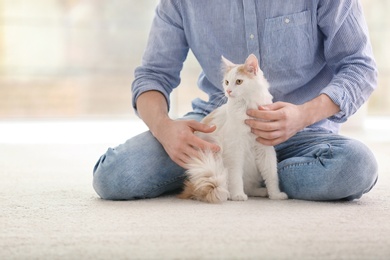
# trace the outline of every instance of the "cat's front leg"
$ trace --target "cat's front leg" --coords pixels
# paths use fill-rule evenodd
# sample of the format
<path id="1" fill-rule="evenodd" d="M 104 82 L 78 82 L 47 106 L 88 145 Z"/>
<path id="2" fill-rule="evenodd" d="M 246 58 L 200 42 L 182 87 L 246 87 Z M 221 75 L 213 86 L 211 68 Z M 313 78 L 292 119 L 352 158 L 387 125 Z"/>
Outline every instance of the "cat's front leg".
<path id="1" fill-rule="evenodd" d="M 229 199 L 235 201 L 246 201 L 248 198 L 244 191 L 243 176 L 243 168 L 239 160 L 235 160 L 229 163 L 228 164 L 227 169 L 228 167 L 228 188 L 230 195 L 229 194 Z"/>
<path id="2" fill-rule="evenodd" d="M 230 198 L 229 199 L 233 201 L 244 201 L 248 200 L 248 196 L 246 194 L 242 194 L 240 195 L 236 195 Z"/>
<path id="3" fill-rule="evenodd" d="M 248 200 L 248 196 L 243 192 L 237 191 L 230 191 L 230 195 L 229 195 L 228 199 L 234 201 L 244 201 Z"/>
<path id="4" fill-rule="evenodd" d="M 266 185 L 268 193 L 269 198 L 274 200 L 278 200 L 289 199 L 286 193 L 280 191 L 279 184 L 279 180 L 277 170 L 277 159 L 275 151 L 273 147 L 269 146 L 264 146 L 259 143 L 256 149 L 256 162 L 258 169 L 261 173 Z"/>

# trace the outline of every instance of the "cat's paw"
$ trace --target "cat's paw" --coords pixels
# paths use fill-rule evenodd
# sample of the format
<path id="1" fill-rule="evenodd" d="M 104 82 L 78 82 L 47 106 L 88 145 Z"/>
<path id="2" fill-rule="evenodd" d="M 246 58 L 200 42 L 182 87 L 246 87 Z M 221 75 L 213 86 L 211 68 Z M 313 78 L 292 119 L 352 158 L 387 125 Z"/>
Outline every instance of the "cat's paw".
<path id="1" fill-rule="evenodd" d="M 228 198 L 233 201 L 244 201 L 248 200 L 248 196 L 246 194 L 242 193 L 240 194 L 238 194 L 232 195 Z"/>
<path id="2" fill-rule="evenodd" d="M 286 193 L 282 192 L 278 192 L 278 193 L 269 194 L 269 198 L 273 200 L 283 200 L 288 199 L 288 197 Z"/>

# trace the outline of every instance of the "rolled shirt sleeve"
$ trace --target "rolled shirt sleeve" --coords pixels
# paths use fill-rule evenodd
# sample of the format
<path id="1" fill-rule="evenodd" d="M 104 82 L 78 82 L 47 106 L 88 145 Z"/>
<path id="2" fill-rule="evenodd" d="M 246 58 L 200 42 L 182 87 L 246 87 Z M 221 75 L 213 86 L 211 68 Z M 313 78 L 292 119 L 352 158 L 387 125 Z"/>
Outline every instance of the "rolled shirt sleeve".
<path id="1" fill-rule="evenodd" d="M 338 6 L 331 0 L 326 1 L 321 1 L 318 10 L 318 24 L 320 29 L 324 35 L 324 53 L 327 64 L 334 71 L 334 76 L 330 83 L 320 92 L 329 96 L 334 103 L 340 107 L 340 112 L 328 119 L 340 123 L 346 121 L 348 117 L 355 113 L 359 108 L 368 98 L 376 87 L 377 81 L 377 72 L 376 65 L 370 43 L 368 31 L 361 7 L 358 2 L 353 0 L 343 1 Z"/>
<path id="2" fill-rule="evenodd" d="M 182 24 L 182 20 L 180 12 L 180 1 L 170 1 L 166 0 L 160 2 L 156 9 L 154 18 L 149 36 L 148 43 L 143 57 L 141 66 L 137 67 L 134 74 L 135 78 L 132 85 L 132 95 L 133 107 L 137 113 L 136 102 L 137 99 L 142 93 L 153 90 L 161 92 L 166 99 L 169 109 L 170 103 L 169 95 L 180 83 L 180 73 L 189 50 Z"/>

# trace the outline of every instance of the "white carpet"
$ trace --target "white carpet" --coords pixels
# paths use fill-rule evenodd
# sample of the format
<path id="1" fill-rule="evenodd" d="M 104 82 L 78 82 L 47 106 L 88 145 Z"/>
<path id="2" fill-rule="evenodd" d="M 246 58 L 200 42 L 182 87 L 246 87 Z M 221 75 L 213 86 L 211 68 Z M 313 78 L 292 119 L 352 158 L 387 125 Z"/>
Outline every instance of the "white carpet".
<path id="1" fill-rule="evenodd" d="M 15 125 L 3 123 L 0 128 L 12 135 L 0 137 L 0 259 L 293 259 L 390 259 L 390 160 L 388 135 L 381 130 L 351 134 L 363 139 L 374 151 L 380 164 L 380 178 L 377 186 L 360 200 L 351 202 L 325 203 L 292 200 L 282 201 L 271 201 L 267 199 L 251 199 L 246 202 L 227 202 L 218 206 L 192 201 L 181 201 L 171 195 L 149 200 L 112 202 L 100 200 L 91 187 L 92 171 L 95 162 L 108 146 L 117 144 L 118 139 L 139 131 L 140 124 L 126 124 L 112 122 L 96 123 L 66 123 L 66 131 L 63 125 L 48 124 L 43 127 L 31 122 L 23 127 L 21 133 L 16 133 Z M 33 141 L 32 136 L 47 136 Z M 115 134 L 110 138 L 106 137 L 111 133 Z"/>

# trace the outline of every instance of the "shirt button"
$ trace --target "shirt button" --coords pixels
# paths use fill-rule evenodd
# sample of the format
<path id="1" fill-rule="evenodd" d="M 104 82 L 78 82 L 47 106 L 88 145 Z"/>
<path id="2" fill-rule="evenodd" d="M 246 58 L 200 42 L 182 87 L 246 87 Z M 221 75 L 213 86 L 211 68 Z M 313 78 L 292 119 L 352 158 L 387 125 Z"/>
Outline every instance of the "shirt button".
<path id="1" fill-rule="evenodd" d="M 287 24 L 290 23 L 290 19 L 288 18 L 287 18 L 283 21 Z"/>
<path id="2" fill-rule="evenodd" d="M 250 39 L 254 39 L 254 34 L 251 34 L 250 37 Z"/>

